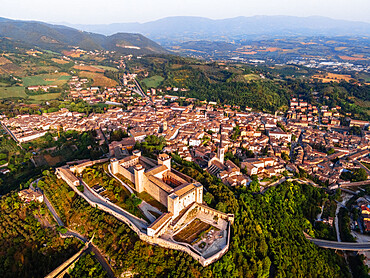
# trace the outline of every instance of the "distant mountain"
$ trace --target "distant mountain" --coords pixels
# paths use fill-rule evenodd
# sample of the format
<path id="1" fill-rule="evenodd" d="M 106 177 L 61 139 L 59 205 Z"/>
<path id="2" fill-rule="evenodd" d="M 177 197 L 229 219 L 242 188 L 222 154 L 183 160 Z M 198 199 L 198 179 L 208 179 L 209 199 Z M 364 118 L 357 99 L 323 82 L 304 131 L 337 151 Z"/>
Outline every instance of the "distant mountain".
<path id="1" fill-rule="evenodd" d="M 46 49 L 55 50 L 59 51 L 73 46 L 77 46 L 85 50 L 94 50 L 98 49 L 103 50 L 116 51 L 123 54 L 131 54 L 138 55 L 156 53 L 167 53 L 168 51 L 156 43 L 140 34 L 124 33 L 118 33 L 110 36 L 82 31 L 69 27 L 61 25 L 54 25 L 41 22 L 12 20 L 4 18 L 0 18 L 0 38 L 3 37 L 19 41 L 30 46 L 37 46 Z"/>
<path id="2" fill-rule="evenodd" d="M 239 17 L 226 19 L 216 20 L 200 17 L 169 17 L 158 20 L 145 23 L 119 23 L 103 25 L 69 25 L 82 30 L 109 35 L 118 32 L 138 32 L 158 42 L 169 44 L 173 41 L 175 43 L 196 40 L 214 40 L 231 41 L 237 39 L 255 38 L 281 36 L 334 36 L 339 35 L 366 36 L 370 35 L 370 23 L 330 19 L 330 18 L 316 16 L 306 17 L 280 16 L 254 16 L 252 17 Z"/>

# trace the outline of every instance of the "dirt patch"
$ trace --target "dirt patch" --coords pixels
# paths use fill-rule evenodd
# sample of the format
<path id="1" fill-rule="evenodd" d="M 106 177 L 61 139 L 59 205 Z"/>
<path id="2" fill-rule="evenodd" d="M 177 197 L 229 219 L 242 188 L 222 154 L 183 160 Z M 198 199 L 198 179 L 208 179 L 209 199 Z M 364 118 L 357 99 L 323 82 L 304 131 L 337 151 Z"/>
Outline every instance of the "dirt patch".
<path id="1" fill-rule="evenodd" d="M 0 65 L 11 64 L 12 62 L 4 57 L 0 57 Z"/>
<path id="2" fill-rule="evenodd" d="M 85 77 L 88 78 L 93 79 L 93 83 L 92 86 L 111 87 L 117 86 L 118 84 L 116 81 L 109 78 L 108 78 L 101 73 L 85 71 L 83 71 L 79 73 L 80 78 L 81 77 Z"/>
<path id="3" fill-rule="evenodd" d="M 47 154 L 43 156 L 45 157 L 44 158 L 48 165 L 50 166 L 54 166 L 59 163 L 63 161 L 61 157 L 60 156 L 56 156 L 54 157 L 48 154 Z"/>
<path id="4" fill-rule="evenodd" d="M 180 242 L 184 242 L 190 244 L 197 240 L 202 234 L 204 232 L 208 230 L 212 227 L 211 225 L 203 222 L 199 219 L 198 218 L 192 221 L 192 222 L 173 237 L 176 241 Z"/>
<path id="5" fill-rule="evenodd" d="M 98 72 L 102 73 L 106 70 L 97 67 L 85 65 L 81 66 L 83 65 L 76 65 L 72 68 L 78 69 L 77 70 L 93 72 Z"/>
<path id="6" fill-rule="evenodd" d="M 317 79 L 324 83 L 335 82 L 345 81 L 348 82 L 353 79 L 350 75 L 338 74 L 330 73 L 328 73 L 324 75 L 313 75 L 312 78 Z"/>
<path id="7" fill-rule="evenodd" d="M 343 56 L 339 56 L 342 60 L 357 61 L 368 60 L 367 58 L 361 57 L 344 56 Z"/>
<path id="8" fill-rule="evenodd" d="M 51 60 L 56 63 L 59 64 L 66 64 L 70 62 L 65 60 L 54 58 L 51 59 Z"/>

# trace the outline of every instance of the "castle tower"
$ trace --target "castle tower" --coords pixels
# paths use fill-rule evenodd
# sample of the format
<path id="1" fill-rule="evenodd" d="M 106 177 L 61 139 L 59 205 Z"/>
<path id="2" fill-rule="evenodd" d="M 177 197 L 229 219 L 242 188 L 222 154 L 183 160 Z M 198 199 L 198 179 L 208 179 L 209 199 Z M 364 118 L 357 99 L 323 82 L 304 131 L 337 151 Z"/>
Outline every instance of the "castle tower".
<path id="1" fill-rule="evenodd" d="M 166 132 L 168 128 L 168 124 L 167 121 L 164 121 L 163 123 L 163 127 L 162 128 L 164 133 L 165 130 Z"/>
<path id="2" fill-rule="evenodd" d="M 180 211 L 179 206 L 179 196 L 177 196 L 174 192 L 167 197 L 167 208 L 169 212 L 173 213 L 174 217 L 176 217 L 178 216 Z"/>
<path id="3" fill-rule="evenodd" d="M 111 170 L 113 174 L 117 174 L 119 172 L 118 168 L 119 164 L 119 160 L 115 159 L 117 158 L 112 158 L 114 159 L 111 159 Z"/>
<path id="4" fill-rule="evenodd" d="M 159 154 L 158 159 L 158 165 L 163 165 L 167 167 L 170 172 L 171 170 L 171 157 L 169 155 L 162 153 L 164 154 Z"/>
<path id="5" fill-rule="evenodd" d="M 199 183 L 195 184 L 197 188 L 196 189 L 196 198 L 195 202 L 200 203 L 198 204 L 202 204 L 203 202 L 203 185 Z"/>
<path id="6" fill-rule="evenodd" d="M 144 191 L 144 174 L 145 168 L 140 164 L 138 164 L 134 166 L 135 185 L 135 187 L 136 191 L 140 193 Z"/>
<path id="7" fill-rule="evenodd" d="M 222 164 L 224 164 L 224 148 L 222 140 L 222 135 L 219 136 L 221 136 L 220 140 L 220 144 L 217 152 L 217 157 Z"/>

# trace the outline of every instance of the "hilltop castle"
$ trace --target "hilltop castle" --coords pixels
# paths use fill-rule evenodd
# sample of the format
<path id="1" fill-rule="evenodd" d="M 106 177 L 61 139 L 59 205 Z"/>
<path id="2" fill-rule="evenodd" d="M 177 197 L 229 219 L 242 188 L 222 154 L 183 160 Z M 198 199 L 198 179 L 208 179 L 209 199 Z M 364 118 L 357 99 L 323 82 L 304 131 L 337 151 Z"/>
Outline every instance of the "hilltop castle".
<path id="1" fill-rule="evenodd" d="M 141 151 L 134 151 L 133 155 L 120 160 L 114 158 L 111 161 L 111 169 L 114 174 L 120 174 L 131 181 L 135 186 L 135 190 L 140 193 L 144 191 L 148 193 L 166 207 L 167 207 L 169 213 L 172 213 L 173 217 L 178 216 L 180 212 L 194 202 L 202 205 L 203 195 L 203 185 L 180 173 L 172 169 L 171 168 L 171 158 L 166 154 L 159 154 L 157 161 L 141 156 Z"/>

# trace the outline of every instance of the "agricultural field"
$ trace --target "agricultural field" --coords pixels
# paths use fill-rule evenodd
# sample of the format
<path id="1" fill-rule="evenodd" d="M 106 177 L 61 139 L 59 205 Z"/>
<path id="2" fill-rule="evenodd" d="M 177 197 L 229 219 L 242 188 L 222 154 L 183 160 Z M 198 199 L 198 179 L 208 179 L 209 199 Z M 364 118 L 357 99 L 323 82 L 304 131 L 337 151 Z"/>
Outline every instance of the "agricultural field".
<path id="1" fill-rule="evenodd" d="M 184 242 L 190 244 L 192 243 L 201 236 L 201 234 L 213 226 L 203 222 L 199 219 L 198 218 L 194 220 L 178 233 L 172 237 L 177 241 L 180 242 Z"/>
<path id="2" fill-rule="evenodd" d="M 68 64 L 70 62 L 62 59 L 52 58 L 51 60 L 56 63 L 59 64 L 63 64 L 61 65 L 65 64 Z"/>
<path id="3" fill-rule="evenodd" d="M 356 98 L 354 101 L 356 105 L 357 105 L 365 109 L 368 114 L 370 115 L 370 101 L 366 101 L 362 100 Z"/>
<path id="4" fill-rule="evenodd" d="M 117 86 L 118 84 L 116 81 L 109 78 L 103 75 L 105 74 L 101 73 L 85 71 L 81 71 L 79 74 L 80 78 L 81 77 L 89 78 L 93 80 L 93 82 L 92 86 L 111 87 Z"/>
<path id="5" fill-rule="evenodd" d="M 368 83 L 370 83 L 370 74 L 368 73 L 357 73 L 356 76 L 357 79 L 361 79 Z"/>
<path id="6" fill-rule="evenodd" d="M 98 72 L 99 72 L 103 73 L 105 70 L 101 68 L 96 66 L 82 65 L 76 65 L 72 68 L 83 71 Z"/>
<path id="7" fill-rule="evenodd" d="M 63 158 L 60 156 L 53 156 L 49 154 L 43 154 L 45 155 L 40 154 L 33 157 L 33 162 L 34 162 L 36 167 L 38 167 L 46 165 L 51 167 L 56 165 L 59 163 L 63 162 Z"/>
<path id="8" fill-rule="evenodd" d="M 32 100 L 36 102 L 44 101 L 48 101 L 53 100 L 59 98 L 61 94 L 59 93 L 51 93 L 47 94 L 43 94 L 30 96 L 30 100 Z"/>
<path id="9" fill-rule="evenodd" d="M 100 66 L 96 66 L 97 68 L 110 71 L 117 72 L 118 72 L 118 69 L 113 67 L 107 66 L 102 66 L 98 65 Z"/>
<path id="10" fill-rule="evenodd" d="M 342 60 L 355 61 L 365 61 L 369 59 L 365 57 L 362 56 L 364 55 L 356 55 L 352 56 L 339 56 Z"/>
<path id="11" fill-rule="evenodd" d="M 158 201 L 151 196 L 151 195 L 144 191 L 142 192 L 137 194 L 138 197 L 159 210 L 164 213 L 167 212 L 167 207 L 166 207 Z M 152 212 L 150 212 L 154 215 L 156 213 Z"/>
<path id="12" fill-rule="evenodd" d="M 313 75 L 312 78 L 314 79 L 318 79 L 322 82 L 324 83 L 335 82 L 345 81 L 348 82 L 353 79 L 350 75 L 338 74 L 331 73 L 327 73 L 324 75 Z"/>
<path id="13" fill-rule="evenodd" d="M 0 86 L 0 99 L 8 98 L 12 97 L 16 97 L 23 98 L 27 97 L 27 95 L 25 92 L 25 91 L 24 87 L 15 87 L 17 86 L 9 87 L 4 87 Z"/>
<path id="14" fill-rule="evenodd" d="M 255 74 L 246 74 L 248 75 L 244 75 L 245 80 L 250 81 L 257 80 L 261 79 L 259 78 L 261 77 Z"/>
<path id="15" fill-rule="evenodd" d="M 49 166 L 54 166 L 59 163 L 63 161 L 63 158 L 60 156 L 52 156 L 48 154 L 46 154 L 45 156 L 44 154 L 44 159 L 45 159 Z"/>
<path id="16" fill-rule="evenodd" d="M 22 71 L 20 67 L 4 57 L 0 57 L 0 74 L 14 74 Z"/>
<path id="17" fill-rule="evenodd" d="M 143 79 L 142 82 L 147 86 L 145 87 L 152 88 L 157 88 L 161 83 L 164 79 L 163 77 L 156 75 L 157 76 L 153 76 L 148 78 Z"/>
<path id="18" fill-rule="evenodd" d="M 65 73 L 58 73 L 56 74 L 45 74 L 32 76 L 28 76 L 23 78 L 23 83 L 25 87 L 31 86 L 42 85 L 55 85 L 60 86 L 65 84 L 71 77 L 71 76 Z"/>

